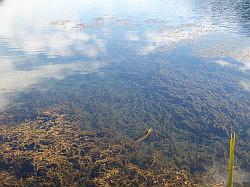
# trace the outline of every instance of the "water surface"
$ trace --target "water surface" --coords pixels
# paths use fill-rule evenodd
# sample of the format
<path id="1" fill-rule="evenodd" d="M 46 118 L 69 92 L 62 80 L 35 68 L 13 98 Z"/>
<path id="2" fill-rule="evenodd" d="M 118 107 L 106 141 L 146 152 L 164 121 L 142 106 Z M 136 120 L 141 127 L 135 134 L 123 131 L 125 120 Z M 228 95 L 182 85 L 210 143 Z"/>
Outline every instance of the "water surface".
<path id="1" fill-rule="evenodd" d="M 154 133 L 146 142 L 153 150 L 163 152 L 167 160 L 175 160 L 178 167 L 187 166 L 191 173 L 207 172 L 217 167 L 223 168 L 226 164 L 228 136 L 232 128 L 238 135 L 238 144 L 236 154 L 239 173 L 246 173 L 250 171 L 249 157 L 250 151 L 250 24 L 250 5 L 248 0 L 225 1 L 215 0 L 180 0 L 174 1 L 153 0 L 119 1 L 105 0 L 93 1 L 67 0 L 63 1 L 31 0 L 18 1 L 12 0 L 2 0 L 0 5 L 0 91 L 1 123 L 11 125 L 36 117 L 38 110 L 67 103 L 81 110 L 86 116 L 86 120 L 82 123 L 83 128 L 97 129 L 105 127 L 112 127 L 126 137 L 134 139 L 142 134 L 147 127 L 153 127 Z M 245 174 L 237 176 L 239 180 L 249 180 Z"/>

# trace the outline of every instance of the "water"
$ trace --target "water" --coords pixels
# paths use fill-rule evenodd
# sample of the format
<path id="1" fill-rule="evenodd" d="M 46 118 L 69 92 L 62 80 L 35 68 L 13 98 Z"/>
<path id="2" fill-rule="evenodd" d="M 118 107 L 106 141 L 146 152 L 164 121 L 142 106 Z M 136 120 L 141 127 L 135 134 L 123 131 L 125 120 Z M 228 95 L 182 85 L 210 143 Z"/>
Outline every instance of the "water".
<path id="1" fill-rule="evenodd" d="M 154 134 L 147 140 L 147 144 L 154 150 L 162 152 L 168 160 L 176 159 L 176 165 L 189 167 L 191 173 L 208 172 L 219 162 L 223 168 L 226 163 L 227 143 L 231 128 L 236 131 L 239 139 L 236 152 L 238 173 L 246 173 L 250 171 L 249 159 L 250 149 L 250 22 L 250 5 L 248 0 L 225 1 L 215 0 L 179 0 L 175 2 L 158 0 L 114 1 L 108 0 L 90 1 L 70 0 L 60 1 L 2 0 L 0 5 L 0 91 L 1 123 L 10 125 L 36 118 L 38 110 L 46 109 L 50 107 L 67 104 L 83 112 L 86 118 L 82 124 L 83 128 L 90 129 L 113 128 L 122 135 L 134 140 L 145 131 L 146 126 L 154 128 Z M 249 180 L 244 177 L 238 175 L 237 180 Z M 175 149 L 171 148 L 170 141 L 174 144 Z"/>

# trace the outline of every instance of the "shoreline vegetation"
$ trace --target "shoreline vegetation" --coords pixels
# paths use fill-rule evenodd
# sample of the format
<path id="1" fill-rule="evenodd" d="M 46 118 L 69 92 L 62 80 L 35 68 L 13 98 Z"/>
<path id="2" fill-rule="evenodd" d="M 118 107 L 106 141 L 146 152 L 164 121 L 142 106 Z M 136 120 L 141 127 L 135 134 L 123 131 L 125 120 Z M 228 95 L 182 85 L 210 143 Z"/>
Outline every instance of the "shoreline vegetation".
<path id="1" fill-rule="evenodd" d="M 79 120 L 76 116 L 72 116 L 72 110 L 66 106 L 62 106 L 48 109 L 39 113 L 36 119 L 24 122 L 16 126 L 11 126 L 1 125 L 0 130 L 0 146 L 1 150 L 0 157 L 0 186 L 7 186 L 89 186 L 189 186 L 201 186 L 204 184 L 211 184 L 208 186 L 223 186 L 223 184 L 217 184 L 208 176 L 202 176 L 202 174 L 192 174 L 187 170 L 175 168 L 164 161 L 164 156 L 159 152 L 146 152 L 142 153 L 142 149 L 146 149 L 147 145 L 144 141 L 152 132 L 151 128 L 138 140 L 132 140 L 120 135 L 111 129 L 105 129 L 92 131 L 82 129 L 79 124 Z M 139 140 L 140 144 L 134 145 Z"/>
<path id="2" fill-rule="evenodd" d="M 229 168 L 228 181 L 227 186 L 229 187 L 233 187 L 233 179 L 234 163 L 234 157 L 235 149 L 236 139 L 236 135 L 235 133 L 231 133 L 230 140 L 230 147 L 229 162 Z"/>

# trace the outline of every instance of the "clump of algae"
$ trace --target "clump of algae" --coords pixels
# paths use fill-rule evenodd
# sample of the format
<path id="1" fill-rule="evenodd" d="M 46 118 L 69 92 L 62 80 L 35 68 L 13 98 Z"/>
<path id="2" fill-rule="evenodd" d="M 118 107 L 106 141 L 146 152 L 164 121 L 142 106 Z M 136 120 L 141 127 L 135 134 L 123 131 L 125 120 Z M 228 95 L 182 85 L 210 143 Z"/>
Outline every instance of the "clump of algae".
<path id="1" fill-rule="evenodd" d="M 48 109 L 39 113 L 37 118 L 33 120 L 24 122 L 15 126 L 0 125 L 0 186 L 85 186 L 83 185 L 92 186 L 197 186 L 202 182 L 197 178 L 191 177 L 188 171 L 184 170 L 179 170 L 173 167 L 166 167 L 163 162 L 164 158 L 160 151 L 148 156 L 138 153 L 139 146 L 134 146 L 134 141 L 128 139 L 108 129 L 94 130 L 85 130 L 81 128 L 79 120 L 71 116 L 71 109 L 66 106 L 61 106 Z"/>

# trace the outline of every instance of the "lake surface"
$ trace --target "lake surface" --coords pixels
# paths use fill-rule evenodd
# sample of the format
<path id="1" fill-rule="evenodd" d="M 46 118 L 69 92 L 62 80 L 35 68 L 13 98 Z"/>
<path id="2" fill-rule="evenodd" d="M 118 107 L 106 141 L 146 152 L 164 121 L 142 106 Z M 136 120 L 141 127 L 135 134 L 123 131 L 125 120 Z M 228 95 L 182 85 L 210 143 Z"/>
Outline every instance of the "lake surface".
<path id="1" fill-rule="evenodd" d="M 25 121 L 35 119 L 38 111 L 55 106 L 68 105 L 84 113 L 85 118 L 80 125 L 85 129 L 94 129 L 111 128 L 121 135 L 133 140 L 142 135 L 148 127 L 154 128 L 153 134 L 146 140 L 146 144 L 153 150 L 161 152 L 167 160 L 174 160 L 177 167 L 188 167 L 192 174 L 220 170 L 218 180 L 224 180 L 227 172 L 228 136 L 233 129 L 238 135 L 236 151 L 236 181 L 250 181 L 250 144 L 250 4 L 248 0 L 178 0 L 174 2 L 170 0 L 95 0 L 89 1 L 73 0 L 55 1 L 41 0 L 0 0 L 0 124 L 15 125 Z"/>

